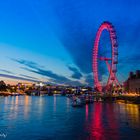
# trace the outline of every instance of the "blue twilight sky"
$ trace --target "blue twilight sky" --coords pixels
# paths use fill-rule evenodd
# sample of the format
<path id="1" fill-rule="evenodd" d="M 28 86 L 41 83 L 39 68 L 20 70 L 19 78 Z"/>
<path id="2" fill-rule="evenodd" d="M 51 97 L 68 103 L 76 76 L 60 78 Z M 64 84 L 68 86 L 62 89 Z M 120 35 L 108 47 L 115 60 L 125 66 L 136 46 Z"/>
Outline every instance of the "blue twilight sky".
<path id="1" fill-rule="evenodd" d="M 140 69 L 140 1 L 138 0 L 90 0 L 21 0 L 1 0 L 0 3 L 0 72 L 0 79 L 7 80 L 13 80 L 20 81 L 18 80 L 33 81 L 43 81 L 56 84 L 77 85 L 93 85 L 92 70 L 92 51 L 95 35 L 98 28 L 103 21 L 110 21 L 115 27 L 117 33 L 119 49 L 118 79 L 123 82 L 127 77 L 130 70 L 135 71 L 136 69 Z M 103 32 L 101 39 L 100 54 L 105 56 L 110 51 L 109 36 L 107 32 Z M 103 80 L 107 78 L 106 66 L 102 63 L 100 67 L 101 79 Z"/>

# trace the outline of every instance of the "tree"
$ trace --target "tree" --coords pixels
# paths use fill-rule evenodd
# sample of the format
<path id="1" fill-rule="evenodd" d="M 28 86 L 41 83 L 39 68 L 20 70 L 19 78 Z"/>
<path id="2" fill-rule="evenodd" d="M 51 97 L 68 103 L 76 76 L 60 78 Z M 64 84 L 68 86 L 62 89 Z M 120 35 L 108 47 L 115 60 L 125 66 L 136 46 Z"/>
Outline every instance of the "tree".
<path id="1" fill-rule="evenodd" d="M 7 87 L 4 81 L 0 81 L 0 91 L 6 91 L 7 89 Z"/>

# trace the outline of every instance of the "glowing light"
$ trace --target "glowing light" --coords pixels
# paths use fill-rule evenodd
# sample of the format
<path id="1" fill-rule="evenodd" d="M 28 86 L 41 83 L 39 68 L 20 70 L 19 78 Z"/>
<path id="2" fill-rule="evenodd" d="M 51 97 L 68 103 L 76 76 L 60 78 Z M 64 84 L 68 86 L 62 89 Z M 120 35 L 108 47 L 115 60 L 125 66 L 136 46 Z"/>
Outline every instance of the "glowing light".
<path id="1" fill-rule="evenodd" d="M 107 87 L 112 83 L 114 82 L 115 83 L 119 85 L 120 85 L 116 77 L 117 68 L 116 64 L 117 66 L 118 60 L 118 49 L 116 33 L 114 28 L 112 24 L 108 22 L 103 22 L 99 28 L 97 32 L 94 44 L 93 55 L 93 67 L 94 81 L 94 85 L 95 89 L 96 89 L 101 92 L 102 92 L 103 89 L 101 83 L 99 82 L 98 75 L 98 48 L 101 34 L 103 30 L 107 30 L 109 32 L 110 36 L 111 43 L 112 49 L 112 58 L 106 58 L 102 57 L 100 58 L 106 61 L 108 69 L 109 69 L 109 76 L 106 87 Z M 108 59 L 109 60 L 111 61 L 111 65 L 107 63 Z"/>

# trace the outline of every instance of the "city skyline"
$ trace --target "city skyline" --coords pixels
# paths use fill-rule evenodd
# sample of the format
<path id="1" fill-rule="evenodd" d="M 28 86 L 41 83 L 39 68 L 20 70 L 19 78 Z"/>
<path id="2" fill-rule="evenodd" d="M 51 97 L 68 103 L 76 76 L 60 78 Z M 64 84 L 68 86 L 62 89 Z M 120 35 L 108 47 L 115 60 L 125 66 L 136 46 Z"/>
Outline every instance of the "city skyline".
<path id="1" fill-rule="evenodd" d="M 82 0 L 80 2 L 60 0 L 59 2 L 55 0 L 39 1 L 35 0 L 29 1 L 25 0 L 21 2 L 14 0 L 7 0 L 0 3 L 0 44 L 1 49 L 0 54 L 1 63 L 0 74 L 0 79 L 6 80 L 7 79 L 24 80 L 33 82 L 34 81 L 42 81 L 55 84 L 82 85 L 88 85 L 92 86 L 93 81 L 92 68 L 92 54 L 94 38 L 98 28 L 102 22 L 107 20 L 113 23 L 115 27 L 118 39 L 119 47 L 118 79 L 122 82 L 127 79 L 129 72 L 137 70 L 140 66 L 139 62 L 140 58 L 139 51 L 140 42 L 138 37 L 139 35 L 139 22 L 140 24 L 139 10 L 140 2 L 137 0 L 134 1 L 128 0 L 127 3 L 120 0 L 113 2 L 100 0 L 97 2 L 90 0 L 86 1 Z M 106 72 L 105 73 L 103 65 L 99 71 L 103 71 L 103 78 L 105 78 Z M 104 39 L 104 33 L 103 35 L 105 46 L 109 46 L 107 39 Z M 106 49 L 100 52 L 106 55 Z"/>

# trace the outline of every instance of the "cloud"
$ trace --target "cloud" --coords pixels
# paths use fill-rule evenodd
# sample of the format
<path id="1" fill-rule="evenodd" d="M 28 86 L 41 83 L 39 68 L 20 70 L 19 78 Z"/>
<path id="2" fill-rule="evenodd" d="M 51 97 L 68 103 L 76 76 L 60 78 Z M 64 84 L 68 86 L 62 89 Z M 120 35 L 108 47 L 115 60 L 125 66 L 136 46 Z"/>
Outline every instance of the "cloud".
<path id="1" fill-rule="evenodd" d="M 18 59 L 10 58 L 11 60 L 23 65 L 24 65 L 31 68 L 34 68 L 43 67 L 41 66 L 36 63 L 32 61 L 28 61 L 23 59 Z"/>
<path id="2" fill-rule="evenodd" d="M 78 81 L 74 81 L 67 78 L 61 75 L 56 74 L 51 71 L 46 70 L 38 68 L 34 69 L 36 70 L 28 69 L 28 71 L 29 71 L 40 75 L 48 77 L 52 79 L 53 79 L 53 81 L 59 84 L 63 83 L 61 84 L 73 85 L 77 85 L 75 86 L 80 85 L 82 84 Z"/>
<path id="3" fill-rule="evenodd" d="M 0 71 L 11 74 L 15 74 L 12 72 L 4 69 L 0 69 Z"/>
<path id="4" fill-rule="evenodd" d="M 90 38 L 93 38 L 89 35 L 87 35 L 87 38 L 85 32 L 83 35 L 82 33 L 84 32 L 80 31 L 79 33 L 76 31 L 74 31 L 72 32 L 73 29 L 70 30 L 72 31 L 68 31 L 68 33 L 67 37 L 62 38 L 62 41 L 65 47 L 68 51 L 70 54 L 75 65 L 79 68 L 81 72 L 86 73 L 90 73 L 92 70 L 92 52 L 93 40 Z M 90 36 L 89 38 L 88 40 L 88 36 Z M 72 36 L 73 38 L 70 37 Z M 78 28 L 77 26 L 76 28 Z M 69 43 L 70 42 L 72 43 Z"/>
<path id="5" fill-rule="evenodd" d="M 12 79 L 21 80 L 33 82 L 40 82 L 37 80 L 27 78 L 19 77 L 21 76 L 16 76 L 5 74 L 0 74 L 0 77 L 11 78 Z"/>
<path id="6" fill-rule="evenodd" d="M 131 55 L 124 57 L 122 57 L 119 59 L 118 70 L 119 73 L 122 73 L 122 71 L 125 71 L 125 75 L 127 72 L 127 74 L 131 71 L 136 71 L 134 70 L 140 69 L 140 54 L 134 54 L 136 55 Z M 124 75 L 123 77 L 125 77 Z"/>
<path id="7" fill-rule="evenodd" d="M 69 52 L 74 63 L 80 70 L 83 73 L 88 73 L 92 72 L 92 56 L 93 42 L 95 34 L 94 30 L 95 31 L 96 30 L 94 24 L 91 22 L 89 22 L 88 16 L 84 16 L 84 18 L 81 18 L 79 11 L 80 6 L 79 5 L 83 6 L 88 3 L 86 3 L 83 1 L 84 4 L 81 5 L 78 1 L 78 4 L 76 1 L 75 5 L 74 7 L 74 5 L 70 2 L 72 4 L 68 5 L 67 4 L 62 8 L 61 6 L 59 9 L 57 12 L 57 15 L 63 27 L 63 31 L 60 36 L 59 34 L 58 36 L 63 45 L 68 52 Z M 64 9 L 64 7 L 66 8 L 65 11 L 61 10 L 60 9 Z M 66 9 L 69 8 L 71 7 L 70 11 Z M 79 6 L 76 8 L 75 6 Z M 60 7 L 59 3 L 58 4 Z M 86 12 L 88 12 L 87 10 Z M 56 11 L 56 8 L 55 9 Z M 64 16 L 61 16 L 62 15 Z M 74 21 L 76 22 L 73 22 Z"/>
<path id="8" fill-rule="evenodd" d="M 35 79 L 37 80 L 39 79 L 31 76 L 30 76 L 22 74 L 19 75 L 27 78 Z"/>
<path id="9" fill-rule="evenodd" d="M 126 3 L 120 0 L 115 2 L 110 2 L 109 0 L 105 1 L 92 2 L 91 0 L 86 2 L 83 0 L 82 1 L 73 3 L 73 1 L 69 2 L 69 4 L 65 3 L 55 3 L 55 10 L 59 20 L 63 28 L 63 32 L 61 32 L 61 35 L 58 35 L 61 41 L 65 45 L 63 45 L 67 50 L 70 54 L 74 63 L 82 73 L 87 74 L 92 73 L 92 54 L 93 46 L 95 35 L 101 23 L 105 20 L 111 21 L 116 30 L 117 35 L 118 39 L 119 48 L 119 57 L 122 58 L 122 57 L 136 55 L 137 52 L 140 52 L 140 38 L 139 40 L 140 32 L 140 27 L 139 29 L 140 22 L 140 18 L 138 14 L 140 2 L 139 1 L 135 2 L 130 0 Z M 103 47 L 99 49 L 101 55 L 105 56 L 112 51 L 109 50 L 108 36 L 102 34 L 101 40 L 100 40 Z M 99 71 L 105 75 L 106 75 L 106 68 L 102 63 L 99 67 Z M 129 61 L 122 64 L 128 67 L 135 64 L 138 65 L 140 58 L 133 63 L 132 65 Z M 107 48 L 108 49 L 105 51 L 101 49 Z M 118 70 L 121 72 L 123 67 Z M 133 9 L 130 12 L 130 8 Z M 136 68 L 133 67 L 132 70 Z M 102 79 L 102 77 L 99 78 Z M 120 7 L 118 8 L 115 7 Z"/>
<path id="10" fill-rule="evenodd" d="M 81 72 L 76 68 L 71 66 L 68 66 L 68 69 L 73 72 L 72 76 L 71 77 L 75 79 L 80 79 L 82 76 Z"/>
<path id="11" fill-rule="evenodd" d="M 120 73 L 124 72 L 124 75 L 127 75 L 128 71 L 132 71 L 136 69 L 139 69 L 140 65 L 140 53 L 139 55 L 140 49 L 140 41 L 137 36 L 140 36 L 140 30 L 139 26 L 140 22 L 133 23 L 130 22 L 123 22 L 124 20 L 120 21 L 114 21 L 113 24 L 115 26 L 118 39 L 119 48 L 118 49 L 119 53 L 118 72 Z M 94 28 L 89 27 L 93 33 L 90 32 L 88 28 L 84 26 L 82 30 L 80 27 L 76 27 L 80 24 L 77 23 L 75 28 L 77 28 L 77 30 L 73 30 L 73 26 L 67 28 L 69 28 L 67 32 L 67 38 L 65 34 L 63 38 L 61 38 L 64 43 L 64 45 L 68 51 L 70 53 L 75 64 L 82 73 L 88 74 L 92 72 L 92 54 L 93 44 L 95 36 L 95 34 L 98 28 L 98 26 L 96 30 Z M 99 51 L 99 56 L 108 56 L 111 51 L 110 43 L 108 35 L 103 33 L 101 37 Z M 104 62 L 99 62 L 98 69 L 100 74 L 99 75 L 99 80 L 101 81 L 103 80 L 103 76 L 107 75 L 108 77 L 108 72 L 107 67 L 103 64 L 102 63 Z M 85 32 L 82 32 L 84 28 Z M 125 20 L 129 21 L 129 19 Z"/>
<path id="12" fill-rule="evenodd" d="M 31 61 L 25 60 L 19 59 L 21 60 L 13 59 L 12 59 L 13 61 L 18 62 L 18 63 L 23 65 L 27 67 L 20 67 L 23 69 L 30 72 L 35 73 L 40 75 L 45 76 L 49 78 L 54 82 L 56 82 L 56 84 L 62 84 L 73 85 L 77 86 L 78 85 L 82 85 L 82 84 L 81 82 L 72 80 L 64 76 L 60 75 L 57 74 L 49 70 L 46 70 L 42 68 L 36 63 Z"/>
<path id="13" fill-rule="evenodd" d="M 88 74 L 87 76 L 86 74 L 85 81 L 87 84 L 87 85 L 92 87 L 94 82 L 93 81 L 93 75 L 92 74 Z"/>

